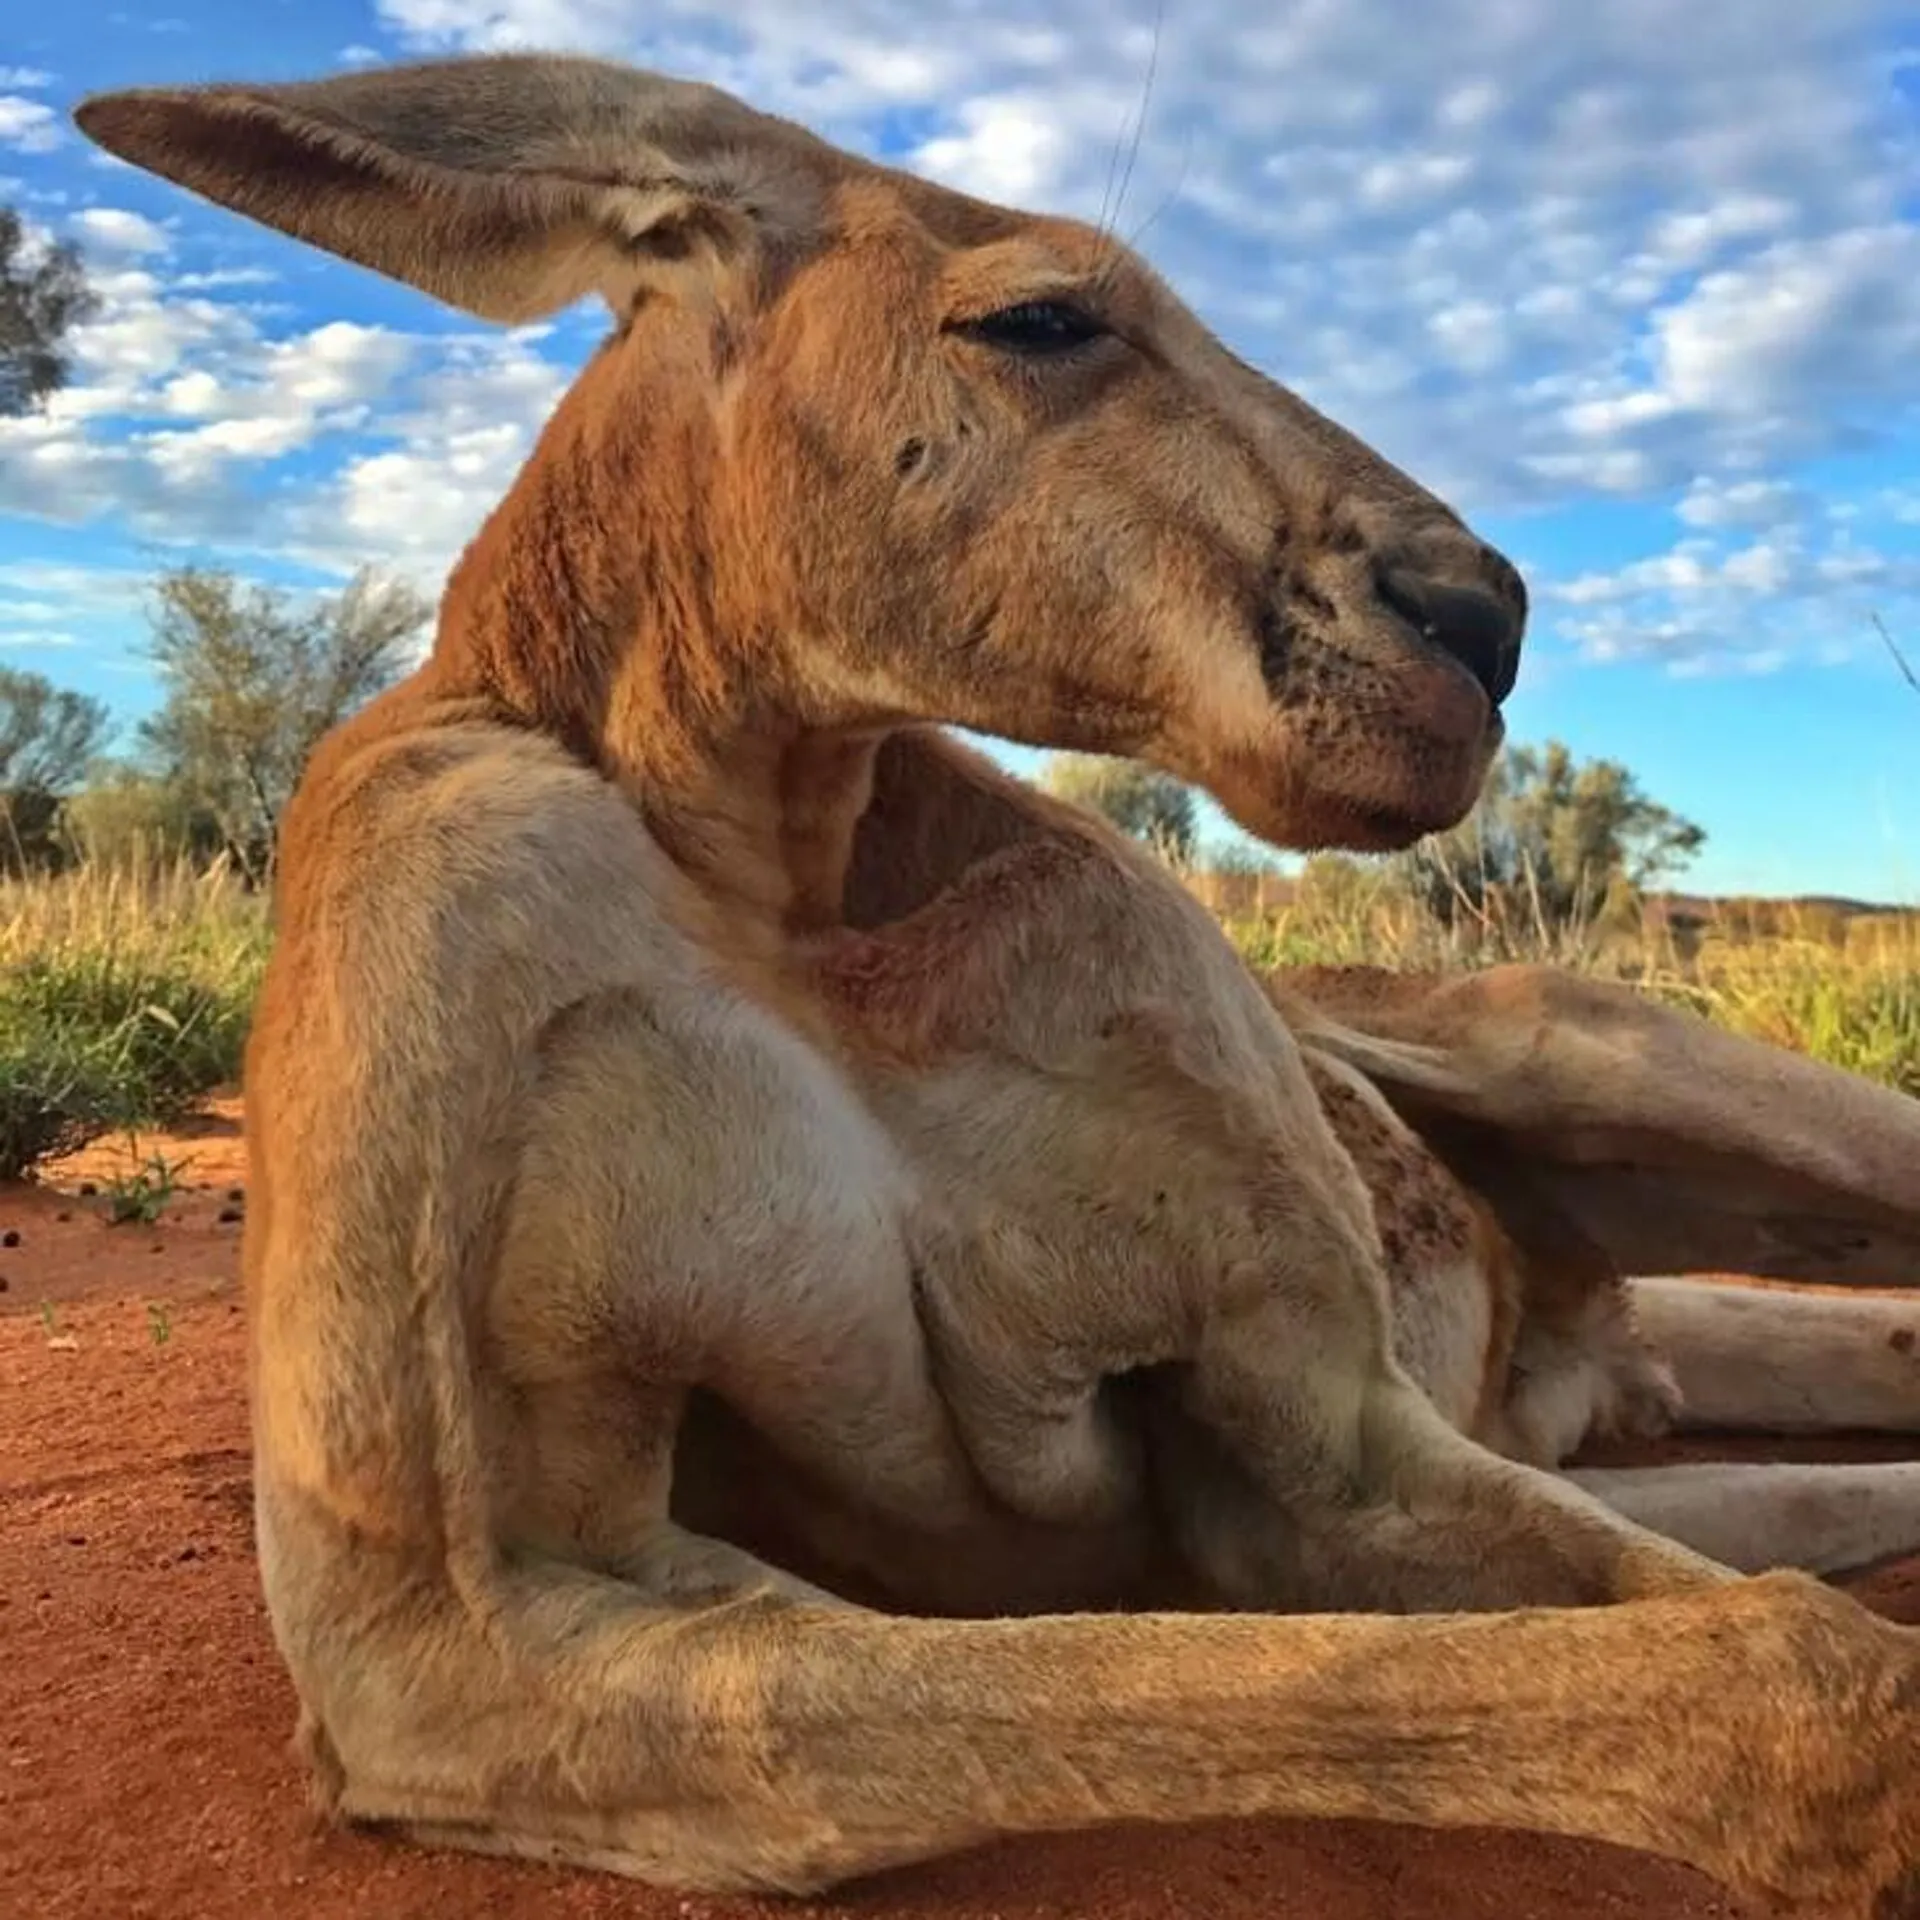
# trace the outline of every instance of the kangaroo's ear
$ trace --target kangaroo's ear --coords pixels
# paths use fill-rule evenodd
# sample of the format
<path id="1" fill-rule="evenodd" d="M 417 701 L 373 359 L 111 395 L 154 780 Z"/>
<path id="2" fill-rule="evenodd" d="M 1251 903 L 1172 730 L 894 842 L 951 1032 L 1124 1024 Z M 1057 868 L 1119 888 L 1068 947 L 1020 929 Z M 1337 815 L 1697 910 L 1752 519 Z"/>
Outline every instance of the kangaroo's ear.
<path id="1" fill-rule="evenodd" d="M 78 127 L 109 152 L 289 235 L 395 278 L 479 317 L 511 323 L 544 316 L 596 290 L 622 309 L 655 281 L 717 265 L 775 235 L 791 239 L 815 225 L 825 183 L 857 163 L 799 127 L 755 111 L 721 91 L 590 59 L 516 54 L 403 65 L 296 84 L 223 84 L 96 93 L 76 108 Z"/>
<path id="2" fill-rule="evenodd" d="M 1511 966 L 1460 976 L 1408 976 L 1375 969 L 1305 968 L 1266 975 L 1263 983 L 1302 1038 L 1359 1070 L 1464 1178 L 1496 1203 L 1523 1194 L 1530 1206 L 1550 1208 L 1630 1275 L 1713 1271 L 1871 1286 L 1920 1285 L 1920 1101 L 1781 1048 L 1742 1038 L 1627 989 L 1544 968 Z"/>

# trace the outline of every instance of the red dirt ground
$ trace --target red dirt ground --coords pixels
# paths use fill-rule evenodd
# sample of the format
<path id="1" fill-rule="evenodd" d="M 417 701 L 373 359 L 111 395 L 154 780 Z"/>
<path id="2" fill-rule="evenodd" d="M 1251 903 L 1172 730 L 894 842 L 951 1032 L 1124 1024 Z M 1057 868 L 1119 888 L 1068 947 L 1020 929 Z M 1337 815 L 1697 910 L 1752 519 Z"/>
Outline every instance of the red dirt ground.
<path id="1" fill-rule="evenodd" d="M 82 1187 L 125 1170 L 129 1149 L 111 1142 L 60 1166 L 42 1187 L 0 1187 L 0 1893 L 0 1911 L 45 1920 L 338 1920 L 460 1914 L 475 1920 L 737 1920 L 777 1914 L 819 1920 L 1140 1920 L 1204 1914 L 1222 1920 L 1737 1920 L 1744 1910 L 1688 1871 L 1614 1849 L 1512 1836 L 1276 1823 L 1019 1843 L 903 1874 L 809 1905 L 680 1898 L 609 1878 L 414 1849 L 396 1841 L 313 1829 L 288 1749 L 293 1703 L 269 1638 L 253 1565 L 237 1251 L 245 1159 L 231 1101 L 183 1134 L 140 1146 L 186 1162 L 175 1200 L 159 1225 L 108 1225 Z M 1920 1555 L 1859 1583 L 1862 1596 L 1896 1617 L 1920 1622 Z M 1851 1451 L 1896 1457 L 1907 1448 L 1866 1445 Z"/>

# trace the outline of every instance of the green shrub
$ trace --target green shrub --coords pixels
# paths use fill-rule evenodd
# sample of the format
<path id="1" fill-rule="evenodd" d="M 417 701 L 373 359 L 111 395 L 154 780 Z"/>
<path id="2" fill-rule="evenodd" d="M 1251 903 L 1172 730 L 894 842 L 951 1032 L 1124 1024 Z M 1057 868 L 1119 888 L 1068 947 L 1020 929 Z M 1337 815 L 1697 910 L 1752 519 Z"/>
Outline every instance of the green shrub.
<path id="1" fill-rule="evenodd" d="M 0 886 L 0 1178 L 13 1178 L 108 1131 L 176 1121 L 211 1092 L 236 1080 L 268 940 L 263 908 L 221 875 L 122 873 L 87 867 L 72 875 Z"/>

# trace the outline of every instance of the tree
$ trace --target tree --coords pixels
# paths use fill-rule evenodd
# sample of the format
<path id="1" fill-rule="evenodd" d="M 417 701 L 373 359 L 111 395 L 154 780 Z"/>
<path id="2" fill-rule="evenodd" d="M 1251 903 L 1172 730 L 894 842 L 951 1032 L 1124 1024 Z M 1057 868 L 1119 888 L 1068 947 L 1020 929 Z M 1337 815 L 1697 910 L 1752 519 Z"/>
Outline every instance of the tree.
<path id="1" fill-rule="evenodd" d="M 212 815 L 179 783 L 123 762 L 108 759 L 92 768 L 85 783 L 66 800 L 61 810 L 60 837 L 73 856 L 86 863 L 124 870 L 141 863 L 188 861 L 204 866 L 222 851 L 226 839 Z"/>
<path id="2" fill-rule="evenodd" d="M 300 606 L 286 592 L 261 586 L 243 587 L 230 573 L 189 567 L 160 574 L 154 589 L 152 653 L 166 693 L 160 711 L 140 727 L 147 764 L 211 817 L 243 872 L 258 882 L 273 868 L 280 817 L 312 749 L 324 733 L 398 678 L 432 606 L 410 587 L 363 570 L 337 595 Z"/>
<path id="3" fill-rule="evenodd" d="M 1197 827 L 1195 805 L 1190 789 L 1174 778 L 1138 762 L 1089 754 L 1059 753 L 1048 756 L 1039 783 L 1052 794 L 1102 814 L 1123 831 L 1151 845 L 1168 858 L 1183 863 L 1192 857 Z"/>
<path id="4" fill-rule="evenodd" d="M 57 686 L 39 674 L 0 666 L 0 869 L 49 863 L 55 856 L 55 832 L 63 799 L 81 783 L 111 728 L 110 715 L 103 702 Z"/>
<path id="5" fill-rule="evenodd" d="M 65 384 L 70 369 L 64 346 L 71 329 L 91 316 L 99 304 L 85 278 L 77 251 L 67 242 L 29 251 L 22 222 L 16 210 L 0 205 L 0 418 L 27 414 Z"/>
<path id="6" fill-rule="evenodd" d="M 1542 748 L 1510 747 L 1495 764 L 1474 814 L 1450 833 L 1425 841 L 1400 858 L 1408 880 L 1432 912 L 1450 926 L 1463 917 L 1484 918 L 1508 904 L 1556 928 L 1631 905 L 1644 888 L 1687 864 L 1706 840 L 1703 829 L 1651 800 L 1623 764 L 1606 759 L 1577 763 L 1568 748 L 1556 740 Z"/>

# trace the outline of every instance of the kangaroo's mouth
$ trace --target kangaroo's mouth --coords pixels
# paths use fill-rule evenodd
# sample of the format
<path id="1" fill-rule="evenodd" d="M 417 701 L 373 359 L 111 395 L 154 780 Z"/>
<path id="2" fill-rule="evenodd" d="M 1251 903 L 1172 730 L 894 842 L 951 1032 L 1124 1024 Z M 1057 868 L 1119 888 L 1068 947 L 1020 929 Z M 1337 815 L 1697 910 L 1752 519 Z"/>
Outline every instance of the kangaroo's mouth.
<path id="1" fill-rule="evenodd" d="M 1264 712 L 1234 748 L 1201 756 L 1198 778 L 1239 826 L 1276 847 L 1299 851 L 1395 852 L 1456 825 L 1472 810 L 1508 729 L 1491 691 L 1457 655 L 1432 646 L 1400 617 L 1384 614 L 1368 622 L 1361 653 L 1352 652 L 1350 634 L 1340 643 L 1317 640 L 1297 647 Z"/>

